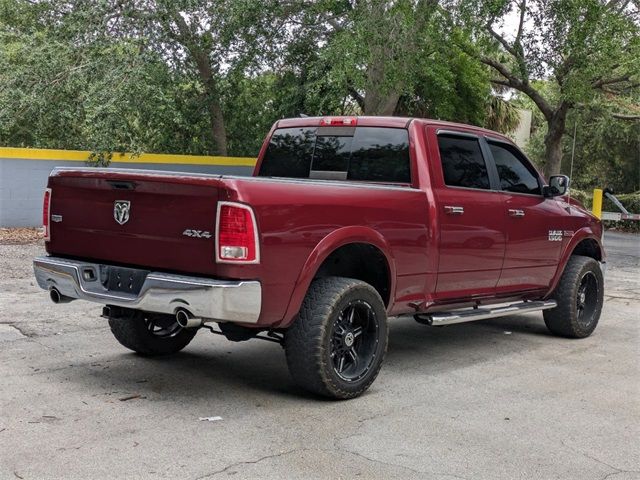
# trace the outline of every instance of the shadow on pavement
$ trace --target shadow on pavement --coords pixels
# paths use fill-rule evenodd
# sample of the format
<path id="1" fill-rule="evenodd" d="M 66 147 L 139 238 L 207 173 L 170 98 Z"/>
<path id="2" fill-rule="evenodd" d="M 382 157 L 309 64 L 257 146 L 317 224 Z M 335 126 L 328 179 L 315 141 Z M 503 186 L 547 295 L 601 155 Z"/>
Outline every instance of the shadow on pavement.
<path id="1" fill-rule="evenodd" d="M 97 388 L 96 379 L 102 384 L 108 383 L 114 391 L 129 391 L 134 387 L 138 394 L 151 397 L 168 397 L 174 400 L 201 398 L 224 395 L 232 400 L 237 396 L 246 401 L 247 396 L 265 394 L 274 397 L 313 401 L 319 401 L 295 385 L 289 376 L 283 350 L 277 345 L 255 340 L 242 343 L 232 343 L 202 331 L 193 343 L 182 352 L 173 356 L 148 358 L 131 353 L 123 348 L 119 353 L 93 357 L 91 362 L 76 363 L 72 373 L 67 370 L 65 376 L 67 381 L 82 383 L 87 391 Z M 515 353 L 534 350 L 555 337 L 549 336 L 540 315 L 523 315 L 486 321 L 440 327 L 430 327 L 418 324 L 410 318 L 391 319 L 388 353 L 382 370 L 387 374 L 401 375 L 408 370 L 440 375 L 481 362 L 486 362 Z M 108 366 L 101 369 L 89 368 L 97 362 Z"/>

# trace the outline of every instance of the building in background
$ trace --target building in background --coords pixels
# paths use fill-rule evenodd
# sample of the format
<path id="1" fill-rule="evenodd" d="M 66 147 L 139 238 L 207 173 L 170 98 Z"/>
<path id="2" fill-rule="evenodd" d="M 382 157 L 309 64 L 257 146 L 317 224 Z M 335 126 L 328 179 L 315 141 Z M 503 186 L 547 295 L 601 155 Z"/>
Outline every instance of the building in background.
<path id="1" fill-rule="evenodd" d="M 0 227 L 36 227 L 42 225 L 42 201 L 49 174 L 56 167 L 86 167 L 91 152 L 80 151 L 0 147 Z M 210 174 L 245 175 L 252 175 L 256 159 L 252 158 L 158 154 L 114 154 L 110 167 L 119 168 L 148 169 Z"/>
<path id="2" fill-rule="evenodd" d="M 524 109 L 519 109 L 520 117 L 520 122 L 518 126 L 514 132 L 510 135 L 514 140 L 517 145 L 522 149 L 524 149 L 531 136 L 532 118 L 532 111 Z"/>

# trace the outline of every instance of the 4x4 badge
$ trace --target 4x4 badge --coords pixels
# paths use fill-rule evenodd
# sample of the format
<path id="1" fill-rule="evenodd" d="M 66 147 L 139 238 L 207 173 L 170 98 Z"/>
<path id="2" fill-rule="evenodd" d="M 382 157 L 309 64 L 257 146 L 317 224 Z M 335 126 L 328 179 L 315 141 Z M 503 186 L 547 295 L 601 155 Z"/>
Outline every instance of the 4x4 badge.
<path id="1" fill-rule="evenodd" d="M 130 217 L 130 201 L 120 200 L 116 200 L 114 203 L 114 218 L 117 223 L 121 225 L 127 223 Z"/>
<path id="2" fill-rule="evenodd" d="M 182 234 L 185 236 L 195 238 L 205 238 L 207 239 L 212 237 L 211 233 L 208 231 L 203 231 L 192 229 L 186 229 Z"/>

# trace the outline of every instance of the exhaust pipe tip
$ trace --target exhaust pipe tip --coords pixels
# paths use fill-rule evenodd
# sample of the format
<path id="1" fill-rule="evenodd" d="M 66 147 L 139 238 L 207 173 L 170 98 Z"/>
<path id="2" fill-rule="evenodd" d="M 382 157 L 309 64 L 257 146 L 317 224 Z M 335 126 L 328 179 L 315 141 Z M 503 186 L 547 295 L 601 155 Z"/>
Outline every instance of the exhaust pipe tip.
<path id="1" fill-rule="evenodd" d="M 52 287 L 49 291 L 50 298 L 54 304 L 68 303 L 70 302 L 74 299 L 73 298 L 62 295 L 56 288 Z"/>
<path id="2" fill-rule="evenodd" d="M 188 310 L 184 309 L 178 309 L 176 313 L 176 320 L 179 325 L 183 328 L 195 328 L 200 327 L 204 323 L 202 319 L 193 316 Z"/>

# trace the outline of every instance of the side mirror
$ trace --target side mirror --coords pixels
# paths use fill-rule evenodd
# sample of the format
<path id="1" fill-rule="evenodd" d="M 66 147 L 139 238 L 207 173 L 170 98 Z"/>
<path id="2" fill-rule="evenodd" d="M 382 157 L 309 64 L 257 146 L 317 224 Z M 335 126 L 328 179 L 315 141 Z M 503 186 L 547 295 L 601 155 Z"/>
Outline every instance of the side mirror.
<path id="1" fill-rule="evenodd" d="M 570 180 L 568 176 L 564 175 L 554 175 L 549 178 L 549 185 L 545 185 L 543 188 L 543 192 L 545 197 L 552 197 L 561 196 L 567 193 L 569 188 L 569 184 Z"/>

